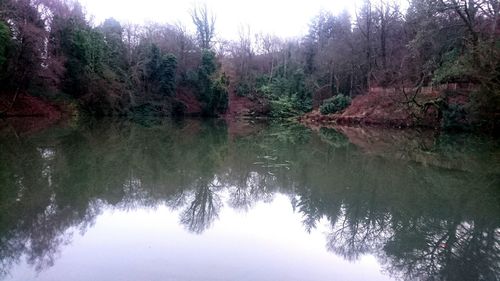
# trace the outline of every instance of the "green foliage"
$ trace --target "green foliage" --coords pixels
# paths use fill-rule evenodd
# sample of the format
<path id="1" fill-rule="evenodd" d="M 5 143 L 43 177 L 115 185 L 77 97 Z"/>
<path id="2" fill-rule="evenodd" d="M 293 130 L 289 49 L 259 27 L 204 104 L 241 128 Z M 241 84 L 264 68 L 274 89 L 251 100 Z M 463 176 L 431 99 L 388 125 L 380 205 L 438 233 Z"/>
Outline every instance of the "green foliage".
<path id="1" fill-rule="evenodd" d="M 123 33 L 123 29 L 121 25 L 117 20 L 111 18 L 105 20 L 103 24 L 98 28 L 102 33 L 105 39 L 107 47 L 107 54 L 105 63 L 115 70 L 118 71 L 124 71 L 126 67 L 126 60 L 125 56 L 126 52 L 126 48 L 124 43 L 122 39 Z"/>
<path id="2" fill-rule="evenodd" d="M 73 18 L 65 22 L 61 32 L 61 48 L 67 58 L 65 66 L 66 70 L 64 81 L 64 91 L 78 98 L 89 93 L 91 82 L 103 73 L 104 66 L 103 61 L 105 54 L 105 44 L 103 36 L 99 33 L 82 24 Z"/>
<path id="3" fill-rule="evenodd" d="M 146 65 L 146 69 L 145 73 L 146 77 L 146 80 L 151 83 L 157 82 L 159 79 L 159 72 L 161 56 L 160 51 L 157 45 L 153 44 L 151 46 Z"/>
<path id="4" fill-rule="evenodd" d="M 199 99 L 203 105 L 203 110 L 205 115 L 213 115 L 215 114 L 213 106 L 212 95 L 212 80 L 216 70 L 215 54 L 211 51 L 205 49 L 202 54 L 202 59 L 201 64 L 198 69 L 197 78 L 197 85 L 199 92 Z"/>
<path id="5" fill-rule="evenodd" d="M 290 95 L 295 102 L 295 108 L 303 112 L 311 111 L 311 93 L 308 89 L 306 85 L 306 78 L 303 69 L 299 67 L 293 74 L 289 82 L 289 91 Z"/>
<path id="6" fill-rule="evenodd" d="M 6 62 L 7 60 L 7 51 L 10 44 L 10 31 L 7 25 L 2 22 L 0 22 L 0 70 Z"/>
<path id="7" fill-rule="evenodd" d="M 249 96 L 252 92 L 252 86 L 249 82 L 245 81 L 240 81 L 242 82 L 239 82 L 236 88 L 236 94 L 241 97 Z"/>
<path id="8" fill-rule="evenodd" d="M 175 76 L 177 65 L 177 61 L 176 57 L 172 54 L 168 54 L 163 56 L 161 60 L 159 72 L 160 76 L 160 91 L 162 94 L 171 95 L 175 92 Z"/>
<path id="9" fill-rule="evenodd" d="M 60 17 L 54 17 L 54 27 L 50 36 L 52 41 L 59 43 L 58 49 L 52 51 L 58 55 L 64 55 L 64 69 L 62 82 L 63 90 L 78 101 L 80 110 L 92 115 L 123 115 L 129 108 L 129 101 L 125 83 L 126 75 L 120 65 L 116 63 L 119 59 L 119 55 L 112 53 L 113 41 L 110 35 L 106 36 L 101 29 L 91 27 L 84 19 L 77 15 L 66 18 Z"/>
<path id="10" fill-rule="evenodd" d="M 217 69 L 217 66 L 215 54 L 212 50 L 204 49 L 202 53 L 202 58 L 201 65 L 199 69 L 199 73 L 207 77 L 214 73 Z"/>
<path id="11" fill-rule="evenodd" d="M 493 26 L 489 27 L 491 16 L 486 9 L 480 9 L 479 0 L 458 7 L 451 1 L 432 1 L 410 0 L 406 14 L 396 5 L 363 1 L 353 20 L 347 11 L 337 15 L 322 12 L 312 20 L 308 34 L 304 38 L 283 40 L 274 36 L 259 35 L 254 39 L 241 33 L 239 44 L 231 44 L 231 56 L 224 57 L 224 69 L 231 69 L 236 95 L 248 98 L 266 106 L 260 113 L 281 117 L 295 116 L 311 110 L 314 96 L 316 102 L 327 96 L 343 93 L 351 95 L 366 93 L 369 87 L 385 87 L 419 85 L 425 86 L 458 82 L 471 83 L 480 93 L 475 105 L 468 107 L 467 112 L 481 120 L 498 119 L 500 106 L 500 39 Z M 194 9 L 191 14 L 198 37 L 191 36 L 184 29 L 166 25 L 153 24 L 143 27 L 123 26 L 115 19 L 107 19 L 96 28 L 91 24 L 77 1 L 42 1 L 42 6 L 36 1 L 0 0 L 0 85 L 4 93 L 20 92 L 25 93 L 63 92 L 72 98 L 73 102 L 93 114 L 123 114 L 132 109 L 151 113 L 170 109 L 175 115 L 184 111 L 183 104 L 176 104 L 175 94 L 178 84 L 189 93 L 195 92 L 204 115 L 217 116 L 228 109 L 228 80 L 221 72 L 217 57 L 211 50 L 215 27 L 215 21 L 206 5 Z M 338 112 L 350 104 L 350 99 L 338 96 L 326 102 L 320 109 L 323 114 Z M 460 110 L 450 109 L 449 120 L 459 119 Z"/>
<path id="12" fill-rule="evenodd" d="M 164 96 L 172 96 L 175 92 L 176 85 L 175 81 L 175 77 L 177 65 L 177 58 L 172 54 L 167 54 L 162 56 L 159 48 L 154 44 L 151 47 L 146 66 L 146 80 L 149 85 L 150 92 Z"/>
<path id="13" fill-rule="evenodd" d="M 441 124 L 443 129 L 450 130 L 457 130 L 462 129 L 468 125 L 466 122 L 467 112 L 465 107 L 461 105 L 455 104 L 450 104 L 444 111 L 443 109 L 443 114 Z"/>
<path id="14" fill-rule="evenodd" d="M 106 54 L 105 49 L 106 48 L 104 38 L 101 33 L 87 28 L 80 28 L 75 31 L 74 37 L 70 39 L 72 44 L 73 44 L 72 49 L 74 56 L 74 58 L 78 60 L 77 63 L 80 63 L 87 74 L 102 74 L 104 67 L 103 62 Z M 73 61 L 75 64 L 76 60 Z"/>
<path id="15" fill-rule="evenodd" d="M 444 54 L 442 59 L 443 63 L 435 72 L 432 80 L 434 84 L 441 84 L 450 82 L 465 81 L 470 80 L 472 65 L 471 58 L 470 54 L 460 55 L 456 49 L 445 54 Z"/>
<path id="16" fill-rule="evenodd" d="M 329 114 L 336 113 L 345 109 L 351 104 L 351 99 L 350 97 L 340 94 L 324 101 L 323 104 L 320 108 L 320 110 L 321 114 L 325 115 Z"/>
<path id="17" fill-rule="evenodd" d="M 142 117 L 161 116 L 165 116 L 166 112 L 165 106 L 157 102 L 147 102 L 138 106 L 132 107 L 130 110 L 132 114 L 132 117 L 137 117 L 141 118 Z"/>
<path id="18" fill-rule="evenodd" d="M 291 98 L 286 96 L 283 97 L 279 97 L 275 99 L 271 99 L 270 102 L 271 110 L 270 115 L 271 113 L 271 117 L 278 118 L 287 118 L 297 116 L 301 114 L 303 112 L 301 112 L 296 109 L 296 103 L 298 103 Z"/>
<path id="19" fill-rule="evenodd" d="M 210 107 L 214 109 L 215 111 L 216 112 L 221 113 L 226 112 L 226 111 L 228 107 L 228 90 L 229 82 L 228 77 L 223 74 L 220 77 L 215 80 L 213 85 L 212 92 L 212 96 L 211 103 Z"/>
<path id="20" fill-rule="evenodd" d="M 228 91 L 229 79 L 223 74 L 219 77 L 217 77 L 217 66 L 215 54 L 209 50 L 203 50 L 201 64 L 198 69 L 196 85 L 198 90 L 198 97 L 202 105 L 203 115 L 208 116 L 215 116 L 226 111 L 228 104 Z"/>
<path id="21" fill-rule="evenodd" d="M 304 72 L 302 68 L 297 68 L 292 75 L 286 76 L 284 73 L 270 80 L 261 78 L 255 80 L 258 88 L 258 92 L 269 100 L 271 107 L 271 115 L 274 117 L 285 118 L 299 115 L 309 111 L 312 109 L 312 94 L 306 84 L 307 82 Z"/>

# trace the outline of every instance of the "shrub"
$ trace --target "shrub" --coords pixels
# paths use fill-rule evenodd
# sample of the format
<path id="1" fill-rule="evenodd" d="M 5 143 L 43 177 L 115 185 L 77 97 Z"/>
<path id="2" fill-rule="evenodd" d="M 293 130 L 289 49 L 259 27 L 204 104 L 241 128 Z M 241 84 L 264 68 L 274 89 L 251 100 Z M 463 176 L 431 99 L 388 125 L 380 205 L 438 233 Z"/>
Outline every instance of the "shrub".
<path id="1" fill-rule="evenodd" d="M 184 116 L 187 110 L 187 108 L 186 104 L 181 101 L 178 101 L 176 100 L 172 102 L 172 113 L 171 111 L 172 116 L 177 116 L 175 117 Z"/>
<path id="2" fill-rule="evenodd" d="M 229 84 L 228 77 L 223 74 L 219 78 L 215 79 L 214 84 L 212 90 L 212 97 L 211 101 L 213 104 L 212 106 L 215 110 L 215 112 L 220 113 L 225 113 L 228 107 L 228 88 Z"/>
<path id="3" fill-rule="evenodd" d="M 241 81 L 243 82 L 239 82 L 237 87 L 236 90 L 236 94 L 241 97 L 247 96 L 251 94 L 252 90 L 252 87 L 249 82 Z"/>
<path id="4" fill-rule="evenodd" d="M 281 98 L 275 99 L 270 101 L 270 108 L 271 112 L 270 113 L 272 117 L 277 118 L 289 118 L 295 116 L 297 116 L 301 114 L 301 112 L 296 110 L 295 107 L 294 101 L 290 98 L 286 97 L 279 97 Z"/>
<path id="5" fill-rule="evenodd" d="M 322 107 L 321 105 L 320 110 L 321 114 L 325 115 L 329 114 L 336 113 L 345 109 L 351 104 L 351 99 L 350 97 L 340 94 L 324 101 Z"/>
<path id="6" fill-rule="evenodd" d="M 443 112 L 441 123 L 442 128 L 446 130 L 458 130 L 463 129 L 467 127 L 467 112 L 465 106 L 455 104 L 451 104 Z"/>
<path id="7" fill-rule="evenodd" d="M 262 95 L 269 101 L 271 113 L 271 116 L 279 118 L 286 118 L 300 115 L 311 110 L 312 108 L 312 93 L 309 89 L 303 70 L 299 69 L 287 77 L 280 76 L 269 79 L 269 77 L 261 76 L 257 77 L 255 82 L 256 92 Z"/>

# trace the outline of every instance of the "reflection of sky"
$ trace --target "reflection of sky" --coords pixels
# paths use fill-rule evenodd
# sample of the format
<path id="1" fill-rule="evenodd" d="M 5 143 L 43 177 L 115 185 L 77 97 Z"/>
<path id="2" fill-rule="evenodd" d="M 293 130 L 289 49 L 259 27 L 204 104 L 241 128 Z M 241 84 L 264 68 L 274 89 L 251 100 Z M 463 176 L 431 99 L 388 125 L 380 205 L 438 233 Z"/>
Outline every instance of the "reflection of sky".
<path id="1" fill-rule="evenodd" d="M 60 256 L 55 260 L 55 265 L 39 273 L 37 280 L 189 280 L 386 280 L 390 279 L 380 274 L 380 266 L 374 257 L 366 256 L 355 262 L 351 263 L 327 251 L 325 234 L 329 229 L 325 220 L 309 234 L 305 231 L 300 214 L 294 213 L 288 197 L 277 194 L 271 203 L 258 203 L 247 212 L 237 211 L 231 208 L 223 208 L 213 226 L 200 235 L 189 233 L 179 222 L 180 211 L 172 211 L 166 207 L 128 211 L 105 210 L 96 220 L 95 225 L 82 236 L 74 235 L 73 243 L 61 247 Z M 12 269 L 12 280 L 33 280 L 36 275 L 31 267 L 24 264 Z"/>

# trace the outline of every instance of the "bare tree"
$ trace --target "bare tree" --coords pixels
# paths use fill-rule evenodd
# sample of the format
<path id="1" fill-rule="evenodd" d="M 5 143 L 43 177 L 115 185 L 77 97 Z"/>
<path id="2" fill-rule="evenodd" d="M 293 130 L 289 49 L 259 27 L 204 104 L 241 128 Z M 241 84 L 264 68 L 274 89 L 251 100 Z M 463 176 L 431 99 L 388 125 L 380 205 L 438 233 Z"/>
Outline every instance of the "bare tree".
<path id="1" fill-rule="evenodd" d="M 191 11 L 191 16 L 192 20 L 196 27 L 199 44 L 202 49 L 210 49 L 215 32 L 215 25 L 216 19 L 214 15 L 209 11 L 206 4 L 200 6 L 195 6 Z"/>
<path id="2" fill-rule="evenodd" d="M 371 86 L 372 68 L 372 61 L 373 57 L 372 50 L 372 46 L 373 20 L 373 11 L 372 4 L 370 0 L 365 0 L 361 8 L 360 12 L 356 14 L 356 18 L 357 26 L 362 35 L 364 39 L 365 43 L 364 49 L 366 58 L 366 83 L 368 90 Z"/>
<path id="3" fill-rule="evenodd" d="M 279 53 L 282 43 L 280 38 L 274 35 L 266 34 L 261 34 L 257 36 L 257 42 L 260 49 L 259 51 L 270 58 L 269 81 L 270 83 L 274 74 L 276 64 L 278 59 L 277 57 Z"/>

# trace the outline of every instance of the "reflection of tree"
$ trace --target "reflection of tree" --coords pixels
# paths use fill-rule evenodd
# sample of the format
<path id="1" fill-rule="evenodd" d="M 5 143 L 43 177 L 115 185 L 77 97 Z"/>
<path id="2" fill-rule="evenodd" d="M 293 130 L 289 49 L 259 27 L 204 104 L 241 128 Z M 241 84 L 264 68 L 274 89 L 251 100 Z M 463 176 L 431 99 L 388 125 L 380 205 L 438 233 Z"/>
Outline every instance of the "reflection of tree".
<path id="1" fill-rule="evenodd" d="M 11 266 L 19 262 L 22 256 L 39 271 L 52 265 L 57 256 L 59 247 L 72 239 L 70 229 L 84 232 L 101 212 L 103 208 L 133 209 L 139 207 L 153 207 L 163 203 L 172 204 L 183 204 L 187 190 L 197 182 L 201 174 L 215 175 L 215 170 L 206 169 L 213 158 L 200 161 L 199 155 L 205 153 L 207 145 L 213 148 L 213 155 L 218 156 L 220 148 L 224 147 L 224 126 L 209 124 L 204 125 L 201 131 L 182 132 L 183 128 L 167 122 L 148 127 L 130 123 L 100 122 L 95 124 L 85 125 L 77 129 L 56 129 L 35 137 L 16 138 L 0 136 L 0 241 L 0 275 L 7 274 Z M 205 207 L 206 218 L 213 217 L 213 208 Z M 212 194 L 209 205 L 216 207 L 216 195 Z M 173 130 L 182 131 L 176 140 L 171 134 Z M 198 203 L 204 196 L 200 189 L 196 197 Z"/>
<path id="2" fill-rule="evenodd" d="M 221 187 L 213 183 L 208 184 L 205 182 L 200 182 L 196 189 L 194 191 L 194 197 L 189 205 L 181 214 L 181 223 L 190 231 L 199 234 L 208 229 L 217 218 L 222 205 L 220 197 L 215 191 Z"/>
<path id="3" fill-rule="evenodd" d="M 77 209 L 63 207 L 63 200 L 59 200 L 55 192 L 57 183 L 55 176 L 57 165 L 57 148 L 47 143 L 39 143 L 35 145 L 30 141 L 23 139 L 0 139 L 2 149 L 0 151 L 0 276 L 7 273 L 11 265 L 18 262 L 22 255 L 26 256 L 28 263 L 34 265 L 37 270 L 41 270 L 53 264 L 58 252 L 59 245 L 66 243 L 71 235 L 67 230 L 72 226 L 77 225 L 84 221 L 90 221 L 94 218 Z M 85 227 L 82 223 L 81 228 Z"/>
<path id="4" fill-rule="evenodd" d="M 350 214 L 349 217 L 346 213 L 333 227 L 332 231 L 328 236 L 328 242 L 327 246 L 329 250 L 351 261 L 358 259 L 362 255 L 375 252 L 380 247 L 390 230 L 388 227 L 386 219 L 382 217 L 378 218 L 361 216 L 362 217 L 355 217 L 360 214 Z"/>
<path id="5" fill-rule="evenodd" d="M 255 203 L 261 201 L 266 202 L 270 202 L 272 199 L 275 191 L 269 189 L 269 181 L 270 175 L 267 173 L 262 174 L 257 172 L 251 172 L 245 173 L 243 177 L 238 177 L 236 181 L 231 181 L 227 184 L 229 191 L 229 205 L 233 208 L 245 211 L 249 211 Z"/>
<path id="6" fill-rule="evenodd" d="M 202 126 L 200 134 L 196 139 L 197 142 L 190 147 L 186 147 L 188 151 L 182 151 L 184 158 L 187 153 L 191 153 L 192 160 L 186 168 L 190 170 L 191 175 L 187 187 L 189 191 L 183 196 L 188 205 L 181 214 L 181 222 L 190 231 L 196 233 L 201 233 L 211 226 L 218 217 L 219 212 L 222 205 L 220 197 L 217 193 L 222 187 L 217 173 L 224 160 L 227 153 L 227 127 L 223 124 L 206 123 Z"/>
<path id="7" fill-rule="evenodd" d="M 321 128 L 319 132 L 319 135 L 322 139 L 324 141 L 334 148 L 341 148 L 346 147 L 350 145 L 348 138 L 344 135 L 338 132 L 333 129 L 327 128 Z"/>
<path id="8" fill-rule="evenodd" d="M 493 196 L 495 187 L 489 183 L 496 177 L 491 174 L 486 182 L 481 180 L 484 176 L 478 175 L 463 176 L 463 172 L 443 171 L 439 174 L 434 174 L 434 170 L 426 171 L 426 168 L 416 166 L 411 168 L 405 167 L 391 170 L 409 181 L 405 186 L 391 177 L 382 185 L 385 189 L 378 189 L 378 183 L 370 179 L 369 172 L 364 175 L 368 177 L 365 182 L 370 182 L 373 186 L 360 186 L 343 194 L 342 215 L 332 221 L 332 230 L 328 237 L 328 249 L 348 259 L 355 259 L 364 254 L 374 254 L 383 261 L 388 272 L 405 280 L 497 280 L 500 273 L 499 263 L 500 259 L 500 230 L 498 197 Z M 417 176 L 426 180 L 418 181 Z"/>
<path id="9" fill-rule="evenodd" d="M 494 230 L 488 227 L 467 223 L 460 223 L 426 222 L 425 226 L 411 226 L 411 229 L 400 229 L 385 243 L 384 254 L 382 258 L 387 265 L 389 271 L 394 275 L 406 278 L 418 278 L 422 280 L 497 280 L 500 273 L 500 235 L 498 229 Z M 420 228 L 425 227 L 425 231 Z"/>
<path id="10" fill-rule="evenodd" d="M 39 270 L 53 265 L 60 246 L 70 241 L 72 228 L 84 231 L 89 228 L 104 208 L 133 209 L 141 207 L 154 207 L 163 204 L 180 211 L 180 221 L 190 232 L 201 233 L 213 225 L 218 217 L 226 197 L 228 206 L 239 210 L 248 211 L 258 202 L 270 202 L 276 193 L 286 194 L 290 199 L 294 210 L 302 215 L 305 230 L 312 231 L 322 219 L 328 221 L 331 227 L 326 241 L 329 250 L 352 261 L 365 254 L 375 254 L 383 263 L 386 271 L 403 279 L 440 280 L 498 280 L 500 255 L 500 205 L 497 188 L 500 184 L 499 165 L 483 159 L 478 165 L 440 165 L 436 161 L 445 157 L 441 151 L 453 154 L 456 160 L 464 152 L 466 160 L 473 158 L 474 149 L 465 149 L 456 143 L 448 145 L 442 141 L 426 141 L 426 150 L 433 153 L 432 160 L 425 165 L 410 161 L 365 154 L 333 130 L 322 130 L 318 136 L 296 125 L 273 125 L 249 136 L 238 136 L 229 140 L 225 123 L 188 121 L 178 124 L 160 121 L 151 125 L 117 122 L 102 122 L 82 126 L 76 130 L 70 128 L 50 131 L 37 136 L 17 139 L 0 137 L 0 275 L 4 274 L 25 255 L 29 263 Z M 403 155 L 427 155 L 408 151 Z M 467 167 L 465 171 L 454 168 Z"/>
<path id="11" fill-rule="evenodd" d="M 361 154 L 350 146 L 343 144 L 335 145 L 336 138 L 328 138 L 326 147 L 316 153 L 308 151 L 310 155 L 301 155 L 300 169 L 294 170 L 295 194 L 292 199 L 295 209 L 303 215 L 305 228 L 310 231 L 324 216 L 330 221 L 331 231 L 327 237 L 327 246 L 329 250 L 350 260 L 354 260 L 365 254 L 374 254 L 383 261 L 388 272 L 405 280 L 497 280 L 500 273 L 499 266 L 500 204 L 498 194 L 499 175 L 491 172 L 497 164 L 490 161 L 488 169 L 478 169 L 473 172 L 453 169 L 465 166 L 458 163 L 454 165 L 422 166 L 417 163 Z M 445 158 L 437 154 L 433 154 L 433 159 Z M 333 146 L 333 153 L 320 153 L 330 150 Z M 463 159 L 468 160 L 471 155 L 466 154 Z M 451 146 L 445 146 L 448 154 Z M 479 167 L 484 167 L 486 163 L 480 163 Z M 465 150 L 455 145 L 456 149 Z M 442 146 L 443 142 L 435 142 Z"/>
<path id="12" fill-rule="evenodd" d="M 294 196 L 292 199 L 292 205 L 294 208 L 294 210 L 300 212 L 303 216 L 303 223 L 305 228 L 309 232 L 317 227 L 317 224 L 320 220 L 325 214 L 324 210 L 329 208 L 329 219 L 336 220 L 339 210 L 340 206 L 334 204 L 338 202 L 329 202 L 330 206 L 326 207 L 325 205 L 327 202 L 316 193 L 316 190 L 309 188 L 303 188 L 300 191 L 301 195 L 298 197 Z"/>
<path id="13" fill-rule="evenodd" d="M 291 185 L 288 178 L 292 164 L 289 160 L 294 156 L 287 153 L 283 154 L 276 150 L 276 147 L 281 147 L 286 149 L 294 147 L 305 142 L 308 135 L 304 131 L 302 127 L 293 126 L 281 126 L 268 128 L 264 134 L 258 134 L 251 137 L 241 138 L 235 139 L 231 146 L 231 148 L 226 165 L 228 166 L 227 172 L 220 177 L 224 186 L 228 186 L 229 194 L 229 205 L 234 208 L 245 211 L 249 210 L 256 202 L 271 202 L 275 193 L 282 187 L 281 193 Z"/>

